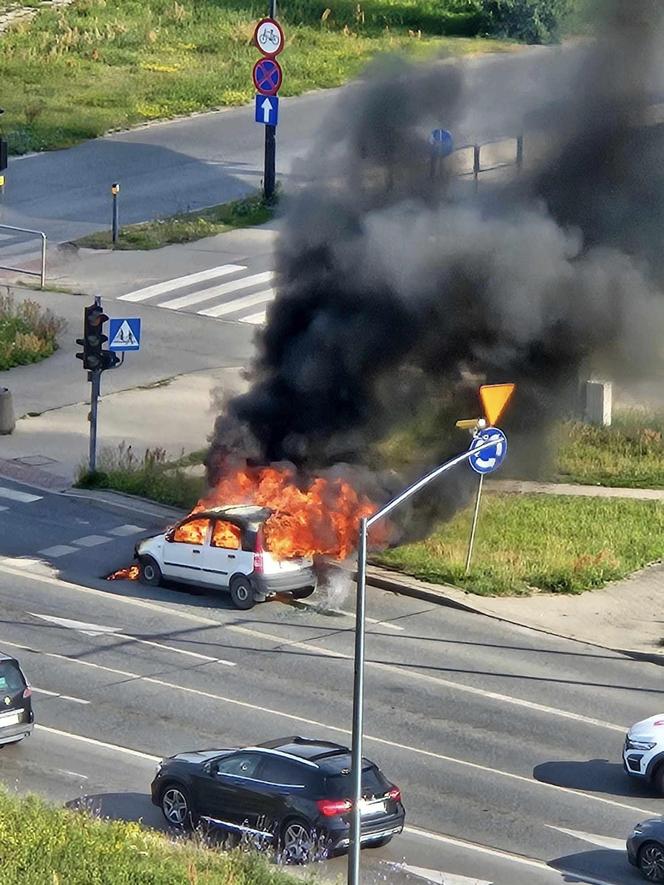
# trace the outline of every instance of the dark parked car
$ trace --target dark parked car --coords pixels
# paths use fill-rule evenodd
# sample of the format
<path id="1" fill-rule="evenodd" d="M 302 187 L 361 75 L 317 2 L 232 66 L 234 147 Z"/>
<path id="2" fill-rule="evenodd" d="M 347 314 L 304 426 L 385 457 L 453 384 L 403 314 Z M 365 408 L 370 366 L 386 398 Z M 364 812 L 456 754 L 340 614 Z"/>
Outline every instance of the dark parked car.
<path id="1" fill-rule="evenodd" d="M 318 850 L 333 853 L 348 848 L 351 804 L 351 756 L 348 748 L 335 743 L 296 737 L 286 737 L 252 747 L 195 751 L 178 754 L 161 762 L 152 785 L 152 802 L 161 807 L 168 822 L 177 827 L 193 826 L 200 820 L 227 830 L 265 838 L 291 861 L 302 862 L 313 858 Z M 361 844 L 384 845 L 403 829 L 405 813 L 399 788 L 387 780 L 375 764 L 365 759 L 363 763 L 362 784 L 363 788 Z"/>
<path id="2" fill-rule="evenodd" d="M 628 861 L 639 868 L 644 878 L 651 882 L 664 882 L 664 818 L 656 817 L 645 821 L 636 825 L 627 842 Z"/>
<path id="3" fill-rule="evenodd" d="M 34 718 L 31 700 L 32 691 L 16 659 L 0 653 L 0 745 L 17 743 L 32 733 Z"/>

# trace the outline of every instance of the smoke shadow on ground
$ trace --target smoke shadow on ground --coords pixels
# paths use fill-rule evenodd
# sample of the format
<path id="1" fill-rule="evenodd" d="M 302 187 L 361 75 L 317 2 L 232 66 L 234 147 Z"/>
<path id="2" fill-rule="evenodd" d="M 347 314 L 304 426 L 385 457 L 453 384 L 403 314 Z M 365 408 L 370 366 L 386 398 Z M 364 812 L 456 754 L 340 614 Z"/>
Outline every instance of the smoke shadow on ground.
<path id="1" fill-rule="evenodd" d="M 594 793 L 604 793 L 614 796 L 657 799 L 657 794 L 651 786 L 626 775 L 621 764 L 602 759 L 592 759 L 584 762 L 564 761 L 553 761 L 542 763 L 533 769 L 534 780 L 565 788 Z"/>

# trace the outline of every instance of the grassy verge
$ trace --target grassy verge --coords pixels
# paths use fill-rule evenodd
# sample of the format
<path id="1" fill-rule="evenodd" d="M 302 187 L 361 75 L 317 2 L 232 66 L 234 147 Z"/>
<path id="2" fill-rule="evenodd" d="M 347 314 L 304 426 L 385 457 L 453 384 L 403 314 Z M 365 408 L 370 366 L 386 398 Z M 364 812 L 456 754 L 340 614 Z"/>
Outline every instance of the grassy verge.
<path id="1" fill-rule="evenodd" d="M 163 835 L 144 829 L 137 823 L 101 821 L 87 815 L 51 807 L 35 797 L 19 799 L 0 791 L 0 859 L 3 885 L 133 885 L 266 885 L 294 885 L 299 881 L 266 863 L 260 856 L 237 852 L 224 853 L 203 848 L 186 841 L 175 843 Z"/>
<path id="2" fill-rule="evenodd" d="M 255 22 L 265 14 L 265 4 L 246 0 L 232 0 L 222 3 L 211 0 L 78 0 L 68 7 L 42 11 L 31 23 L 18 24 L 1 38 L 0 73 L 3 84 L 3 127 L 13 153 L 65 147 L 116 128 L 225 106 L 240 105 L 252 100 L 251 68 L 259 55 L 251 42 Z M 462 14 L 457 0 L 367 0 L 330 3 L 301 0 L 283 5 L 282 19 L 287 35 L 286 49 L 280 57 L 284 71 L 283 96 L 296 95 L 308 90 L 339 85 L 357 73 L 378 52 L 405 52 L 417 58 L 438 50 L 455 54 L 511 48 L 507 42 L 476 38 L 479 20 L 476 14 Z M 465 37 L 448 37 L 444 34 L 469 34 Z"/>
<path id="3" fill-rule="evenodd" d="M 118 243 L 113 244 L 111 231 L 102 231 L 88 235 L 75 242 L 79 247 L 97 249 L 146 250 L 157 249 L 167 245 L 189 242 L 217 235 L 236 228 L 253 226 L 266 223 L 274 216 L 275 206 L 267 204 L 261 195 L 255 195 L 247 198 L 189 213 L 183 213 L 162 219 L 122 227 L 119 233 Z"/>
<path id="4" fill-rule="evenodd" d="M 142 456 L 136 455 L 130 445 L 121 444 L 117 449 L 105 449 L 100 452 L 97 471 L 92 474 L 82 467 L 77 480 L 77 487 L 84 488 L 110 489 L 151 499 L 163 504 L 188 510 L 199 500 L 204 490 L 203 476 L 193 475 L 186 468 L 198 462 L 187 456 L 171 461 L 163 449 L 147 449 Z"/>
<path id="5" fill-rule="evenodd" d="M 470 509 L 461 513 L 449 523 L 441 526 L 425 541 L 388 551 L 372 558 L 376 562 L 435 583 L 451 583 L 481 595 L 511 595 L 527 593 L 532 589 L 563 593 L 578 593 L 603 586 L 606 582 L 620 578 L 664 556 L 664 503 L 609 499 L 579 498 L 542 495 L 509 495 L 487 494 L 483 501 L 472 570 L 468 576 L 463 575 L 471 515 Z"/>
<path id="6" fill-rule="evenodd" d="M 64 322 L 52 314 L 50 310 L 44 310 L 37 302 L 30 300 L 16 303 L 10 294 L 0 296 L 0 372 L 16 366 L 38 362 L 52 355 L 57 348 L 57 336 L 64 326 Z"/>

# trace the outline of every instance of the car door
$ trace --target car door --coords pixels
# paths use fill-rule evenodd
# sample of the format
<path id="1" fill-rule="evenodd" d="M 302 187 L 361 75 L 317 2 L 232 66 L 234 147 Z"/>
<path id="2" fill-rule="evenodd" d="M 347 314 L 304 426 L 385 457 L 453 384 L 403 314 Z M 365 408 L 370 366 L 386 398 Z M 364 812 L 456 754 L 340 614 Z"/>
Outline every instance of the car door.
<path id="1" fill-rule="evenodd" d="M 315 782 L 318 772 L 302 762 L 297 762 L 277 756 L 265 756 L 257 775 L 261 782 L 262 802 L 263 814 L 273 825 L 278 823 L 300 806 L 299 798 L 315 792 Z"/>
<path id="2" fill-rule="evenodd" d="M 208 790 L 202 799 L 200 809 L 201 813 L 220 821 L 255 829 L 261 810 L 261 786 L 256 774 L 261 761 L 261 754 L 241 751 L 218 761 Z"/>
<path id="3" fill-rule="evenodd" d="M 202 556 L 202 562 L 204 582 L 222 588 L 228 588 L 230 577 L 239 569 L 242 552 L 241 545 L 241 531 L 239 527 L 229 522 L 222 520 L 214 520 L 208 543 L 205 545 Z"/>
<path id="4" fill-rule="evenodd" d="M 211 529 L 211 520 L 207 518 L 197 518 L 195 515 L 179 524 L 165 536 L 162 571 L 166 576 L 175 578 L 183 581 L 204 582 L 203 561 L 203 554 L 206 542 Z"/>

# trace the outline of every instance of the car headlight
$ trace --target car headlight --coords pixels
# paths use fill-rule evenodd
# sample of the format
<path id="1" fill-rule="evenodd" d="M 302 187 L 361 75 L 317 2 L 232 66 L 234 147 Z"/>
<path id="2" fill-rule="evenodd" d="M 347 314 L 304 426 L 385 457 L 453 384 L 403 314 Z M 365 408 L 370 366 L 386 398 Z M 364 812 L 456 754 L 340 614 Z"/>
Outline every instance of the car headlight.
<path id="1" fill-rule="evenodd" d="M 647 751 L 652 750 L 656 746 L 656 742 L 642 741 L 634 739 L 628 738 L 626 742 L 626 749 Z"/>

